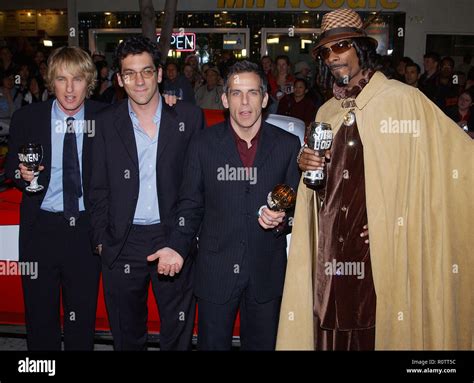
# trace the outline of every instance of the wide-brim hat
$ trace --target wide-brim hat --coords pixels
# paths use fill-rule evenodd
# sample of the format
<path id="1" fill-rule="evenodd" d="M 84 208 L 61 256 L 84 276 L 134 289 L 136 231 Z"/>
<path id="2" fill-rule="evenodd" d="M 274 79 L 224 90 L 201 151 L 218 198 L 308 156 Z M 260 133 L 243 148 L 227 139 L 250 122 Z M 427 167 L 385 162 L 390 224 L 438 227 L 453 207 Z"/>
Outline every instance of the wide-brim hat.
<path id="1" fill-rule="evenodd" d="M 339 9 L 338 10 L 332 11 L 324 15 L 321 26 L 321 32 L 320 39 L 315 48 L 313 48 L 313 55 L 316 57 L 318 51 L 321 47 L 330 42 L 345 39 L 360 38 L 364 37 L 369 39 L 373 42 L 375 47 L 378 45 L 377 40 L 367 35 L 364 29 L 364 26 L 361 18 L 353 9 Z"/>

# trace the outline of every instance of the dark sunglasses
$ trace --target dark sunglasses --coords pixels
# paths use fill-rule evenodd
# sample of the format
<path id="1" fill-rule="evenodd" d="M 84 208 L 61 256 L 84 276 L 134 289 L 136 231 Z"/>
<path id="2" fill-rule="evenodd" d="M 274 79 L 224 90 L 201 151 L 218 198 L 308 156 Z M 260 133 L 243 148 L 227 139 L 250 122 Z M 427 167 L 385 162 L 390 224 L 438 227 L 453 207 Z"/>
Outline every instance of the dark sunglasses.
<path id="1" fill-rule="evenodd" d="M 335 53 L 336 54 L 341 54 L 347 51 L 353 47 L 352 41 L 346 40 L 345 40 L 337 42 L 329 47 L 323 47 L 319 49 L 318 56 L 320 59 L 324 60 L 328 59 L 331 53 L 331 51 Z"/>

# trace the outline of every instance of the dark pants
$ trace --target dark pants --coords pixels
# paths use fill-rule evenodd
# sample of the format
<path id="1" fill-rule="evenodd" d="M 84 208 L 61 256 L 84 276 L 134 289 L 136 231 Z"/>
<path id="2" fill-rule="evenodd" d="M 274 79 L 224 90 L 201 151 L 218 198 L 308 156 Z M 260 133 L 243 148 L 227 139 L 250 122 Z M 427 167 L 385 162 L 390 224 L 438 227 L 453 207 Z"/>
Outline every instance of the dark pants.
<path id="1" fill-rule="evenodd" d="M 316 350 L 321 351 L 373 351 L 375 348 L 375 327 L 367 329 L 351 330 L 333 330 L 321 329 L 319 319 L 315 317 L 314 325 L 316 340 L 315 342 Z"/>
<path id="2" fill-rule="evenodd" d="M 217 304 L 198 298 L 198 350 L 231 350 L 234 325 L 238 309 L 240 308 L 240 336 L 241 350 L 275 350 L 277 331 L 281 301 L 281 297 L 264 303 L 258 303 L 253 294 L 245 261 L 244 261 L 237 284 L 230 300 L 224 304 Z"/>
<path id="3" fill-rule="evenodd" d="M 157 274 L 157 262 L 148 262 L 146 258 L 161 248 L 166 246 L 166 234 L 161 224 L 145 226 L 133 225 L 126 242 L 112 269 L 103 264 L 103 277 L 104 293 L 110 325 L 114 341 L 114 350 L 146 350 L 147 336 L 147 321 L 148 317 L 147 302 L 150 280 L 158 308 L 160 319 L 160 350 L 190 350 L 195 316 L 195 300 L 193 295 L 192 256 L 188 257 L 180 273 L 173 277 L 165 276 Z"/>
<path id="4" fill-rule="evenodd" d="M 87 215 L 83 213 L 72 227 L 62 214 L 40 211 L 37 220 L 29 231 L 28 238 L 22 237 L 20 262 L 38 262 L 38 276 L 35 280 L 26 275 L 22 277 L 28 350 L 61 350 L 60 296 L 61 296 L 64 310 L 64 350 L 93 350 L 97 301 L 100 271 L 100 258 L 92 253 L 89 236 L 90 224 Z"/>

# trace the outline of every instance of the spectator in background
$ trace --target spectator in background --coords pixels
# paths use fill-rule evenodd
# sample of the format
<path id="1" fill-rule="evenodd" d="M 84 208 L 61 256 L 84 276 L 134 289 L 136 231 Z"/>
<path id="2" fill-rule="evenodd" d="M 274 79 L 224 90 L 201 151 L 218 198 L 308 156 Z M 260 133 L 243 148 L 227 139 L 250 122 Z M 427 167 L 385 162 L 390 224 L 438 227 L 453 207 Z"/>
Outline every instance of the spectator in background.
<path id="1" fill-rule="evenodd" d="M 24 96 L 22 102 L 22 106 L 27 105 L 38 102 L 42 102 L 48 100 L 49 93 L 44 84 L 38 77 L 33 77 L 29 79 L 27 87 L 27 91 Z"/>
<path id="2" fill-rule="evenodd" d="M 405 64 L 405 69 L 404 82 L 407 84 L 416 88 L 418 88 L 418 82 L 420 77 L 421 69 L 419 65 L 413 62 Z"/>
<path id="3" fill-rule="evenodd" d="M 46 61 L 42 61 L 39 65 L 38 69 L 40 77 L 41 77 L 43 82 L 46 84 L 48 83 L 47 78 L 47 74 L 48 68 L 47 63 Z"/>
<path id="4" fill-rule="evenodd" d="M 24 97 L 28 91 L 28 87 L 30 79 L 30 72 L 29 65 L 25 63 L 24 63 L 19 66 L 19 71 L 18 73 L 20 77 L 20 84 L 16 85 L 21 94 L 23 98 Z"/>
<path id="5" fill-rule="evenodd" d="M 408 57 L 404 57 L 400 59 L 396 68 L 396 71 L 393 78 L 401 82 L 405 82 L 405 70 L 407 65 L 413 63 L 412 59 Z"/>
<path id="6" fill-rule="evenodd" d="M 106 89 L 102 95 L 102 101 L 106 103 L 112 104 L 117 102 L 123 99 L 127 98 L 127 95 L 124 89 L 124 88 L 119 85 L 117 77 L 118 73 L 114 73 L 112 76 L 112 86 Z"/>
<path id="7" fill-rule="evenodd" d="M 22 96 L 18 88 L 15 87 L 14 80 L 14 76 L 16 72 L 13 71 L 13 69 L 9 69 L 1 75 L 0 100 L 0 118 L 1 120 L 9 122 L 14 112 L 21 107 L 22 100 Z"/>
<path id="8" fill-rule="evenodd" d="M 284 55 L 280 55 L 275 59 L 276 65 L 275 70 L 270 74 L 268 76 L 268 80 L 270 88 L 270 93 L 273 98 L 278 101 L 286 94 L 292 93 L 294 84 L 295 78 L 290 72 L 290 61 L 288 56 Z"/>
<path id="9" fill-rule="evenodd" d="M 200 85 L 197 81 L 202 77 L 197 73 L 196 73 L 193 67 L 189 64 L 185 64 L 183 68 L 183 74 L 185 78 L 189 81 L 191 86 L 193 90 L 199 87 Z"/>
<path id="10" fill-rule="evenodd" d="M 274 64 L 272 59 L 270 56 L 266 55 L 261 58 L 261 65 L 264 72 L 267 76 L 272 73 Z"/>
<path id="11" fill-rule="evenodd" d="M 109 75 L 109 70 L 108 63 L 104 60 L 95 62 L 97 73 L 97 80 L 96 87 L 93 94 L 92 99 L 99 101 L 102 101 L 102 97 L 104 93 L 112 84 L 108 77 Z"/>
<path id="12" fill-rule="evenodd" d="M 106 58 L 105 54 L 101 51 L 95 51 L 92 55 L 93 62 L 96 63 L 101 61 L 105 61 L 106 59 Z"/>
<path id="13" fill-rule="evenodd" d="M 225 50 L 227 51 L 223 51 L 218 67 L 219 70 L 222 78 L 226 78 L 228 73 L 229 69 L 235 62 L 236 61 L 232 51 L 231 51 Z"/>
<path id="14" fill-rule="evenodd" d="M 39 67 L 40 63 L 46 61 L 46 57 L 43 51 L 39 50 L 35 53 L 33 60 L 37 70 Z"/>
<path id="15" fill-rule="evenodd" d="M 468 89 L 474 86 L 474 67 L 472 67 L 469 71 L 467 75 L 467 80 L 465 85 L 465 89 Z"/>
<path id="16" fill-rule="evenodd" d="M 468 52 L 463 58 L 463 63 L 461 64 L 457 67 L 457 71 L 461 71 L 462 72 L 466 75 L 468 74 L 472 67 L 471 63 L 472 59 L 472 57 Z"/>
<path id="17" fill-rule="evenodd" d="M 458 98 L 459 92 L 459 87 L 457 80 L 455 84 L 453 80 L 454 68 L 454 60 L 450 57 L 446 57 L 441 60 L 440 71 L 437 80 L 436 85 L 437 85 L 434 99 L 439 108 L 446 112 L 449 108 L 457 105 Z"/>
<path id="18" fill-rule="evenodd" d="M 16 64 L 13 61 L 13 56 L 12 52 L 10 48 L 6 46 L 0 48 L 0 72 L 15 71 L 17 68 Z"/>
<path id="19" fill-rule="evenodd" d="M 311 68 L 309 64 L 305 61 L 301 61 L 295 64 L 295 78 L 299 78 L 303 79 L 307 82 L 308 86 L 312 83 L 311 78 L 312 80 L 311 73 Z"/>
<path id="20" fill-rule="evenodd" d="M 462 92 L 459 97 L 457 105 L 448 110 L 447 115 L 462 128 L 474 139 L 474 88 L 471 89 Z"/>
<path id="21" fill-rule="evenodd" d="M 424 64 L 423 62 L 425 72 L 423 73 L 418 82 L 420 90 L 429 98 L 433 101 L 435 100 L 437 84 L 437 80 L 439 72 L 440 57 L 437 53 L 433 52 L 429 52 L 424 55 Z"/>
<path id="22" fill-rule="evenodd" d="M 225 109 L 222 103 L 221 97 L 223 93 L 223 87 L 220 85 L 218 85 L 220 76 L 219 70 L 215 67 L 209 67 L 204 74 L 205 75 L 206 83 L 198 88 L 195 94 L 196 104 L 203 109 L 208 109 L 221 110 Z"/>
<path id="23" fill-rule="evenodd" d="M 163 83 L 163 93 L 166 94 L 175 95 L 177 99 L 189 102 L 195 105 L 195 100 L 194 93 L 193 89 L 190 83 L 185 76 L 179 73 L 178 65 L 174 62 L 170 62 L 166 65 L 165 72 L 165 79 Z"/>
<path id="24" fill-rule="evenodd" d="M 194 89 L 202 85 L 205 80 L 204 77 L 201 72 L 199 66 L 199 62 L 197 56 L 193 54 L 190 55 L 185 58 L 185 64 L 189 64 L 193 68 L 195 75 L 196 76 Z"/>
<path id="25" fill-rule="evenodd" d="M 303 120 L 307 128 L 311 122 L 315 121 L 315 117 L 317 112 L 317 108 L 315 104 L 308 95 L 308 83 L 303 79 L 296 78 L 294 85 L 294 92 L 286 95 L 281 99 L 278 105 L 277 114 L 291 116 Z"/>

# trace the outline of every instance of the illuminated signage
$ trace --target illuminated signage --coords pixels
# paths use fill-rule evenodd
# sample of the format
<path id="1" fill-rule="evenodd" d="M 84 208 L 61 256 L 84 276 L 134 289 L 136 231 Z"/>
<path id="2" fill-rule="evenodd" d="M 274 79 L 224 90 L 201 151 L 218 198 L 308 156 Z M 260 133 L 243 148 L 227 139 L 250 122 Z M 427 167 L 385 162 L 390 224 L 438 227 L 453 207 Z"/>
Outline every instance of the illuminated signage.
<path id="1" fill-rule="evenodd" d="M 279 9 L 287 8 L 289 7 L 294 9 L 305 8 L 315 9 L 318 8 L 327 7 L 331 9 L 337 9 L 343 7 L 347 7 L 353 9 L 375 9 L 379 6 L 384 9 L 395 9 L 399 7 L 400 2 L 393 0 L 272 0 L 217 0 L 217 8 L 245 8 L 249 9 L 254 8 L 265 8 L 272 5 L 275 1 Z"/>
<path id="2" fill-rule="evenodd" d="M 184 52 L 195 51 L 196 43 L 196 37 L 195 33 L 177 32 L 179 33 L 173 33 L 171 38 L 170 49 L 179 52 Z M 157 43 L 160 39 L 160 34 L 157 34 Z"/>

